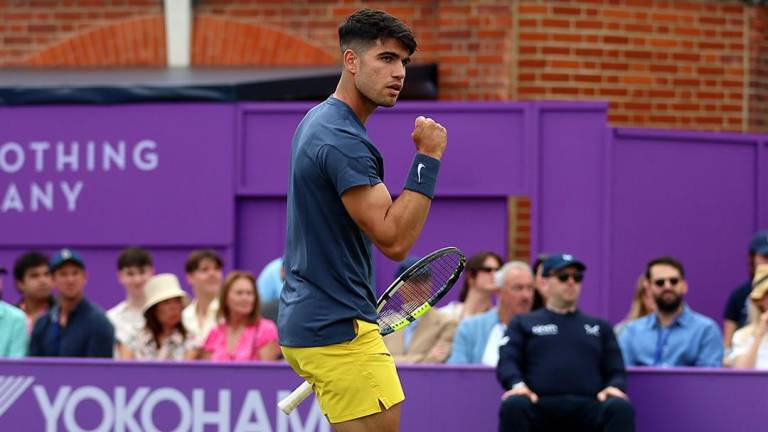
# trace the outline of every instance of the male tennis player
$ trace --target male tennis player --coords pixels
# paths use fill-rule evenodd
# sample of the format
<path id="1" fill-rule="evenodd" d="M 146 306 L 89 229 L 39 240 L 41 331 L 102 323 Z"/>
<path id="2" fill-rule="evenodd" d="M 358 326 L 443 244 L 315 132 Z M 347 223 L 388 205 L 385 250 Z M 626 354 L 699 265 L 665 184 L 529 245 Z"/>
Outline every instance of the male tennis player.
<path id="1" fill-rule="evenodd" d="M 368 136 L 364 124 L 377 107 L 394 105 L 403 86 L 407 65 L 417 45 L 410 29 L 398 19 L 384 12 L 365 9 L 352 14 L 339 29 L 343 66 L 341 77 L 334 95 L 309 111 L 296 130 L 293 139 L 287 208 L 286 281 L 282 291 L 278 322 L 280 341 L 284 355 L 296 372 L 312 384 L 322 410 L 336 431 L 398 431 L 400 413 L 399 404 L 404 398 L 394 363 L 381 338 L 376 320 L 371 242 L 391 259 L 401 261 L 419 236 L 427 216 L 447 138 L 445 128 L 428 118 L 417 117 L 412 137 L 417 151 L 401 194 L 394 203 L 383 181 L 383 161 L 380 153 Z"/>

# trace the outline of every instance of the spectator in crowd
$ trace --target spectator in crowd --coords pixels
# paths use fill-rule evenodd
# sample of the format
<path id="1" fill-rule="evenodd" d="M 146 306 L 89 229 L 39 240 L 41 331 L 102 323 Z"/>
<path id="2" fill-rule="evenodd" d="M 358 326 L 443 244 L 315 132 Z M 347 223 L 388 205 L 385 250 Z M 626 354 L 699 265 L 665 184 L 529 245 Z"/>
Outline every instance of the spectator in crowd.
<path id="1" fill-rule="evenodd" d="M 499 357 L 499 348 L 503 340 L 507 325 L 514 316 L 530 312 L 535 291 L 534 278 L 530 266 L 526 263 L 519 261 L 512 261 L 505 264 L 495 274 L 495 284 L 499 287 L 498 302 L 497 306 L 482 314 L 467 318 L 459 324 L 448 363 L 453 364 L 484 364 L 496 367 Z"/>
<path id="2" fill-rule="evenodd" d="M 285 279 L 285 272 L 283 266 L 283 261 L 282 257 L 278 257 L 268 263 L 258 275 L 256 284 L 259 292 L 259 296 L 262 303 L 270 302 L 270 301 L 278 299 Z"/>
<path id="3" fill-rule="evenodd" d="M 219 307 L 219 297 L 223 275 L 222 271 L 223 265 L 222 258 L 213 250 L 206 249 L 192 251 L 185 264 L 185 268 L 187 280 L 192 288 L 195 298 L 183 311 L 182 318 L 185 328 L 197 337 L 198 346 L 202 345 L 209 333 L 218 323 L 217 318 Z"/>
<path id="4" fill-rule="evenodd" d="M 721 367 L 723 360 L 723 352 L 722 337 L 719 328 L 713 320 L 690 309 L 684 302 L 684 297 L 688 289 L 683 266 L 679 261 L 671 257 L 660 257 L 650 261 L 645 269 L 646 289 L 651 290 L 657 307 L 655 312 L 627 324 L 619 339 L 625 363 L 632 366 L 676 366 Z"/>
<path id="5" fill-rule="evenodd" d="M 130 338 L 131 334 L 144 327 L 145 323 L 143 313 L 145 302 L 144 285 L 150 277 L 154 275 L 153 261 L 149 252 L 142 248 L 136 247 L 130 247 L 123 250 L 120 254 L 117 261 L 117 279 L 126 292 L 126 298 L 122 301 L 107 311 L 107 315 L 115 329 L 117 344 L 124 344 Z"/>
<path id="6" fill-rule="evenodd" d="M 188 300 L 188 296 L 182 289 L 178 279 L 174 274 L 165 273 L 153 276 L 144 284 L 145 300 L 143 311 L 145 325 L 142 329 L 131 334 L 125 344 L 119 345 L 119 357 L 123 359 L 150 360 L 188 360 L 195 359 L 198 355 L 194 336 L 188 332 L 183 323 L 181 316 L 184 305 Z"/>
<path id="7" fill-rule="evenodd" d="M 251 273 L 239 271 L 233 271 L 226 278 L 219 299 L 219 318 L 223 321 L 210 332 L 203 347 L 203 358 L 215 361 L 254 361 L 263 360 L 274 361 L 280 357 L 280 350 L 277 340 L 278 336 L 276 324 L 272 321 L 260 316 L 260 308 L 259 295 L 256 285 L 256 281 Z"/>
<path id="8" fill-rule="evenodd" d="M 656 309 L 656 304 L 652 294 L 651 290 L 646 287 L 646 279 L 645 274 L 641 274 L 636 281 L 633 298 L 627 316 L 620 322 L 614 326 L 614 331 L 618 338 L 628 323 L 639 318 L 641 318 L 655 311 Z"/>
<path id="9" fill-rule="evenodd" d="M 759 264 L 756 269 L 750 296 L 749 324 L 735 332 L 733 339 L 733 349 L 729 361 L 734 368 L 747 368 L 768 369 L 768 340 L 765 336 L 768 329 L 768 264 Z"/>
<path id="10" fill-rule="evenodd" d="M 531 313 L 514 316 L 505 333 L 505 342 L 500 349 L 497 377 L 505 391 L 501 399 L 499 432 L 524 432 L 532 430 L 582 430 L 614 432 L 634 432 L 634 410 L 625 393 L 626 373 L 619 348 L 611 327 L 606 321 L 583 314 L 577 308 L 586 266 L 568 254 L 553 254 L 545 260 L 542 268 L 547 301 L 546 308 Z"/>
<path id="11" fill-rule="evenodd" d="M 531 308 L 532 311 L 545 307 L 545 301 L 543 291 L 543 283 L 542 266 L 544 261 L 549 256 L 546 254 L 539 254 L 534 262 L 532 267 L 534 276 L 534 283 L 536 288 L 534 292 L 533 304 Z"/>
<path id="12" fill-rule="evenodd" d="M 747 324 L 750 303 L 749 296 L 752 289 L 752 281 L 756 266 L 763 264 L 768 264 L 768 230 L 756 232 L 750 243 L 748 250 L 748 257 L 749 279 L 732 291 L 727 301 L 724 313 L 723 330 L 723 342 L 727 350 L 730 350 L 733 337 L 735 331 Z"/>
<path id="13" fill-rule="evenodd" d="M 493 299 L 496 289 L 493 275 L 501 266 L 503 261 L 500 256 L 492 252 L 481 252 L 470 257 L 467 261 L 464 273 L 464 282 L 457 301 L 452 302 L 440 309 L 457 321 L 468 317 L 480 314 L 487 311 L 493 307 Z"/>
<path id="14" fill-rule="evenodd" d="M 53 285 L 58 289 L 59 295 L 57 304 L 35 322 L 30 342 L 29 356 L 60 357 L 113 357 L 114 341 L 114 329 L 102 310 L 88 301 L 84 295 L 84 289 L 87 282 L 87 275 L 84 261 L 78 252 L 65 248 L 55 253 L 50 263 Z"/>
<path id="15" fill-rule="evenodd" d="M 50 273 L 48 257 L 37 251 L 29 251 L 16 259 L 13 270 L 16 286 L 21 295 L 20 299 L 17 305 L 26 315 L 28 332 L 31 333 L 35 322 L 38 318 L 48 312 L 55 304 L 55 299 L 52 294 L 52 282 Z"/>
<path id="16" fill-rule="evenodd" d="M 27 354 L 28 337 L 25 314 L 22 311 L 1 300 L 3 291 L 3 277 L 8 273 L 4 267 L 0 267 L 0 357 L 16 358 L 23 357 Z"/>
<path id="17" fill-rule="evenodd" d="M 282 257 L 278 257 L 270 262 L 263 268 L 258 277 L 256 282 L 259 293 L 260 302 L 261 306 L 260 310 L 263 317 L 275 322 L 277 321 L 277 317 L 279 306 L 279 295 L 285 280 L 285 271 Z"/>
<path id="18" fill-rule="evenodd" d="M 401 331 L 392 333 L 384 337 L 384 342 L 397 363 L 444 363 L 451 351 L 451 345 L 456 327 L 457 321 L 438 309 L 431 309 L 411 325 L 407 326 Z M 398 265 L 393 280 L 398 277 L 419 260 L 415 257 L 408 257 Z"/>

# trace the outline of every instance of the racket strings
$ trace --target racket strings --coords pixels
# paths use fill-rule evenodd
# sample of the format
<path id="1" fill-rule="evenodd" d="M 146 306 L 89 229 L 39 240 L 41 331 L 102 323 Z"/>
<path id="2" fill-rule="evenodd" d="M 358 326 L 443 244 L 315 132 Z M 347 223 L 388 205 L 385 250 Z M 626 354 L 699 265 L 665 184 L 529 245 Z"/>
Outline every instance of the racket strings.
<path id="1" fill-rule="evenodd" d="M 461 255 L 453 253 L 440 256 L 414 272 L 405 279 L 402 286 L 389 298 L 383 308 L 379 313 L 378 321 L 380 328 L 390 327 L 394 328 L 410 318 L 414 319 L 421 315 L 425 309 L 437 302 L 441 297 L 450 280 L 455 277 L 457 271 L 460 267 Z"/>

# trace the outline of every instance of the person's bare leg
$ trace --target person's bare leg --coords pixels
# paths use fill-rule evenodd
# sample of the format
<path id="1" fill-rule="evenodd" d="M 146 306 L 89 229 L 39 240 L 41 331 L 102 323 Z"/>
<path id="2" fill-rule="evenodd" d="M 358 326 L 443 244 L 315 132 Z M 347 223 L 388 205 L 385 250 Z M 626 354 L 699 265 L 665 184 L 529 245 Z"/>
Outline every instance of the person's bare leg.
<path id="1" fill-rule="evenodd" d="M 399 432 L 400 412 L 401 403 L 399 403 L 386 410 L 380 403 L 382 410 L 381 412 L 352 420 L 331 424 L 335 432 Z"/>

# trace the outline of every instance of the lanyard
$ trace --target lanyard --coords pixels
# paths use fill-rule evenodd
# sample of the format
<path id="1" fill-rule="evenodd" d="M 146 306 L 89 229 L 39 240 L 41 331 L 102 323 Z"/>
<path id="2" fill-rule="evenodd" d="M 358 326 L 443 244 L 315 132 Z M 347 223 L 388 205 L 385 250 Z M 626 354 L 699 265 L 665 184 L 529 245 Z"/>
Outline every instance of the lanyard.
<path id="1" fill-rule="evenodd" d="M 671 333 L 671 327 L 666 330 L 661 326 L 659 324 L 657 335 L 657 344 L 655 353 L 655 357 L 653 365 L 657 366 L 661 365 L 662 353 L 664 345 L 665 346 L 670 333 Z"/>

